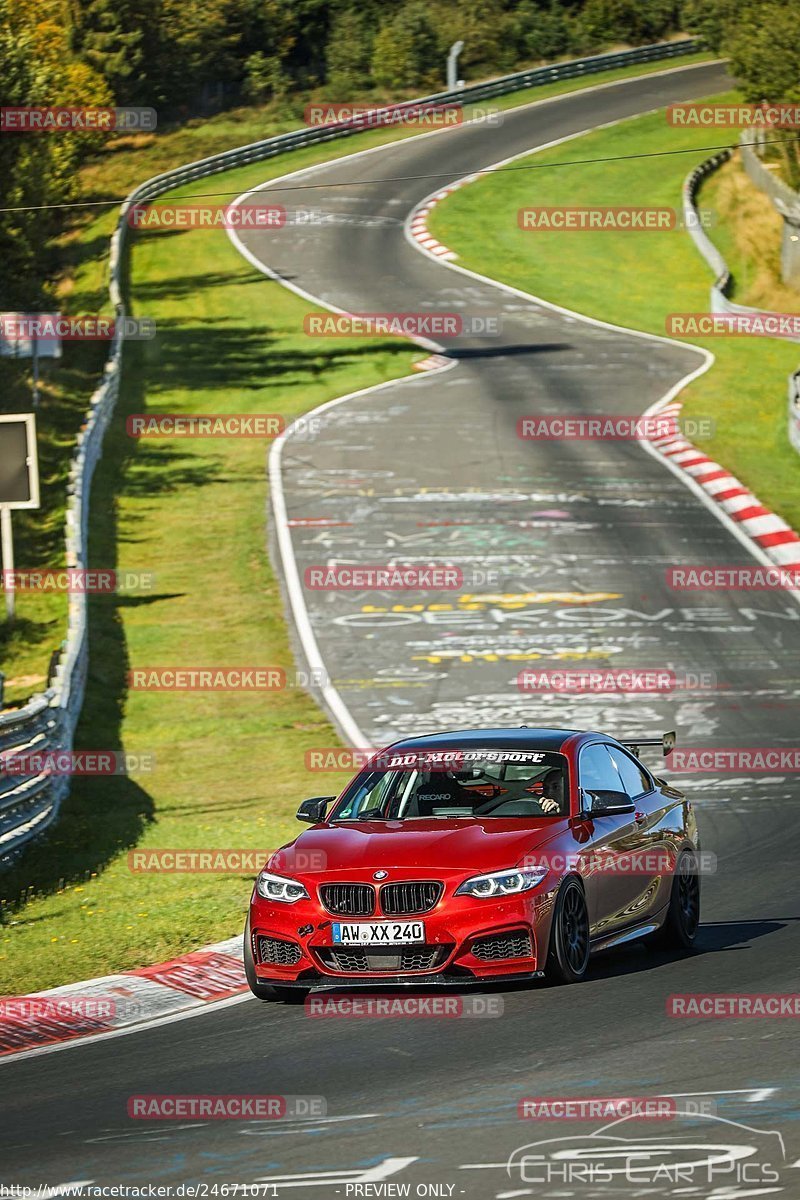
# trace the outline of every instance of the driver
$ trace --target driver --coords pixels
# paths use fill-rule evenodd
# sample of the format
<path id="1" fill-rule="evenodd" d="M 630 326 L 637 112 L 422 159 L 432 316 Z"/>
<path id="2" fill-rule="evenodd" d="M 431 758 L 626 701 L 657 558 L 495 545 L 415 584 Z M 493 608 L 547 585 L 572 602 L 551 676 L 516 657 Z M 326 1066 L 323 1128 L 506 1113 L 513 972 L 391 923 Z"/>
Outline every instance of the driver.
<path id="1" fill-rule="evenodd" d="M 542 781 L 542 796 L 540 802 L 542 809 L 545 813 L 563 812 L 563 794 L 564 790 L 562 773 L 559 768 L 554 768 L 547 772 Z"/>

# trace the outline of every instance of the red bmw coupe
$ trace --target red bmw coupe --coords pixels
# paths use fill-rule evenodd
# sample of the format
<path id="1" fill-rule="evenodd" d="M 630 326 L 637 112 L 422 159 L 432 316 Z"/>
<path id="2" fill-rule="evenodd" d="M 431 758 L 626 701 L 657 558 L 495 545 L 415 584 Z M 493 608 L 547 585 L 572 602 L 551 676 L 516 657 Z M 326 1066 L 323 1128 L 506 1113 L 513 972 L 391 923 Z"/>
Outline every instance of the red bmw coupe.
<path id="1" fill-rule="evenodd" d="M 597 732 L 523 727 L 456 732 L 402 741 L 376 754 L 339 796 L 305 800 L 296 815 L 313 826 L 271 856 L 255 882 L 244 937 L 245 970 L 252 993 L 262 999 L 296 999 L 315 987 L 351 986 L 458 985 L 549 977 L 558 982 L 578 982 L 585 974 L 591 952 L 643 937 L 683 950 L 692 947 L 700 920 L 699 843 L 692 803 L 638 760 L 641 746 L 659 745 L 668 754 L 675 736 L 623 742 Z"/>

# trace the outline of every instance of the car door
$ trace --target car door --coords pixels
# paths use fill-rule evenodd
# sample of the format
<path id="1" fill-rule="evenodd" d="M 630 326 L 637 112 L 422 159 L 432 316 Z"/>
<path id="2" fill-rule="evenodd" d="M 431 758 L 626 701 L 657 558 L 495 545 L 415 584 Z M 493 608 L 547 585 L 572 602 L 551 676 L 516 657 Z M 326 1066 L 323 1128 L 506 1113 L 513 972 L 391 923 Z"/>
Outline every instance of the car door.
<path id="1" fill-rule="evenodd" d="M 582 852 L 590 925 L 590 937 L 595 938 L 610 936 L 639 921 L 642 904 L 647 902 L 647 889 L 651 882 L 630 871 L 630 854 L 641 848 L 633 801 L 628 812 L 591 816 L 588 822 L 590 837 Z M 601 743 L 591 743 L 581 749 L 578 765 L 578 785 L 588 797 L 602 799 L 604 793 L 621 793 L 630 800 L 619 770 L 611 754 L 611 746 Z"/>
<path id="2" fill-rule="evenodd" d="M 669 901 L 673 876 L 669 865 L 676 860 L 675 839 L 667 816 L 670 806 L 644 767 L 631 754 L 617 746 L 608 746 L 609 753 L 620 776 L 625 790 L 635 806 L 635 842 L 642 864 L 641 872 L 638 877 L 641 885 L 639 910 L 645 918 L 656 913 Z"/>

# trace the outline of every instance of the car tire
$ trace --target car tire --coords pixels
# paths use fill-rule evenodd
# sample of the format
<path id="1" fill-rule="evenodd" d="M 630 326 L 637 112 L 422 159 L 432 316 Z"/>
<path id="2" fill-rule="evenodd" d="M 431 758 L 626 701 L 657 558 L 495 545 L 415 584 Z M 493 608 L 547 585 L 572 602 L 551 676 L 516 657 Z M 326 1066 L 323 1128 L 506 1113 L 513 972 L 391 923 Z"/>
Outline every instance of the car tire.
<path id="1" fill-rule="evenodd" d="M 697 856 L 684 851 L 678 857 L 670 895 L 670 899 L 663 925 L 652 937 L 651 944 L 660 948 L 687 952 L 693 948 L 700 919 L 700 891 L 699 878 L 696 869 L 691 869 L 692 859 Z"/>
<path id="2" fill-rule="evenodd" d="M 584 891 L 577 879 L 569 877 L 561 886 L 555 903 L 548 956 L 545 967 L 546 978 L 552 983 L 563 984 L 579 982 L 586 974 L 590 953 L 588 913 Z"/>

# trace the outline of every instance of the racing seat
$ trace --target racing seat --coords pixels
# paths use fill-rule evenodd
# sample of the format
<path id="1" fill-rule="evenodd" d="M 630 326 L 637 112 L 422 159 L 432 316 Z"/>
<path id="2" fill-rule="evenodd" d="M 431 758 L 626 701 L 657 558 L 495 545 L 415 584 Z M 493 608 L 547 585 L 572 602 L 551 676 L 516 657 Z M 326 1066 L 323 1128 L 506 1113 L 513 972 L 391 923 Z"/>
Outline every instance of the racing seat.
<path id="1" fill-rule="evenodd" d="M 455 779 L 447 776 L 443 776 L 425 783 L 417 790 L 415 798 L 419 817 L 430 817 L 447 808 L 473 810 L 476 798 L 463 789 Z"/>

